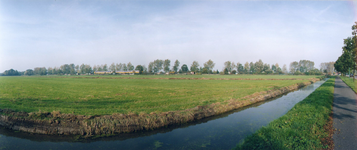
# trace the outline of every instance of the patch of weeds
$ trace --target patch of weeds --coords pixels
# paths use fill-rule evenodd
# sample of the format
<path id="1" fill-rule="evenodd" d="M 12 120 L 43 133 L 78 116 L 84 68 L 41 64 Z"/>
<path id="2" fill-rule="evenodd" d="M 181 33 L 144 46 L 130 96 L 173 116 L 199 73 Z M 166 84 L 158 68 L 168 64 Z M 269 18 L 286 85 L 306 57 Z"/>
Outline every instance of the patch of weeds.
<path id="1" fill-rule="evenodd" d="M 154 144 L 155 148 L 153 149 L 156 149 L 162 147 L 163 142 L 157 141 L 155 141 Z"/>

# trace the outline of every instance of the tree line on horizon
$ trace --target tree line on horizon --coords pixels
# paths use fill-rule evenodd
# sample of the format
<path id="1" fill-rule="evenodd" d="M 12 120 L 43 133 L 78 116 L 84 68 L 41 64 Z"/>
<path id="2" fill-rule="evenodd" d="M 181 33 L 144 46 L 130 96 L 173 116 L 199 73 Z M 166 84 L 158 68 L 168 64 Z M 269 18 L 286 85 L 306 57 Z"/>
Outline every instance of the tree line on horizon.
<path id="1" fill-rule="evenodd" d="M 327 69 L 331 73 L 331 69 L 328 63 L 321 63 L 320 70 L 314 67 L 314 62 L 309 60 L 300 60 L 299 62 L 295 61 L 290 63 L 290 68 L 289 72 L 285 63 L 281 69 L 278 63 L 272 65 L 265 63 L 260 59 L 254 63 L 255 62 L 247 62 L 244 64 L 239 63 L 235 63 L 232 61 L 227 61 L 224 63 L 224 67 L 222 71 L 214 70 L 215 63 L 210 59 L 201 66 L 197 61 L 193 61 L 190 67 L 186 64 L 180 66 L 180 62 L 177 59 L 171 69 L 171 62 L 168 58 L 164 60 L 158 59 L 149 63 L 147 68 L 145 65 L 138 65 L 135 67 L 131 62 L 127 63 L 112 63 L 109 67 L 107 64 L 101 65 L 95 65 L 92 67 L 87 64 L 76 65 L 72 63 L 73 64 L 65 64 L 58 67 L 38 67 L 21 72 L 12 69 L 4 71 L 3 76 L 24 75 L 65 75 L 88 74 L 92 74 L 97 71 L 131 71 L 136 70 L 140 71 L 140 74 L 159 74 L 167 73 L 176 74 L 189 73 L 194 72 L 197 74 L 282 74 L 305 75 L 320 75 L 324 72 L 327 73 Z M 332 73 L 334 70 L 332 68 Z"/>

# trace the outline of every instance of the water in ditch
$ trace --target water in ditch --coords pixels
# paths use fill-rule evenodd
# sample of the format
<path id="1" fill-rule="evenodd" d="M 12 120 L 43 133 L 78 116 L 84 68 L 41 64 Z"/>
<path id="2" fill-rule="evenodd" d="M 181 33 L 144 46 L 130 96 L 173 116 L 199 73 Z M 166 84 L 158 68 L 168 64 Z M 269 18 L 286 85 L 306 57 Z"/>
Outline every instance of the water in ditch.
<path id="1" fill-rule="evenodd" d="M 246 136 L 251 134 L 263 126 L 285 114 L 297 103 L 305 98 L 317 88 L 326 81 L 318 81 L 318 82 L 282 96 L 271 100 L 259 103 L 233 111 L 220 115 L 204 119 L 197 122 L 189 123 L 183 125 L 171 126 L 158 130 L 119 135 L 111 137 L 99 138 L 92 140 L 73 141 L 75 137 L 61 136 L 52 136 L 32 134 L 10 131 L 6 129 L 0 128 L 0 149 L 34 149 L 38 150 L 43 149 L 49 150 L 66 149 L 84 150 L 93 149 L 155 149 L 215 149 L 230 149 L 235 147 L 237 143 L 241 142 Z"/>

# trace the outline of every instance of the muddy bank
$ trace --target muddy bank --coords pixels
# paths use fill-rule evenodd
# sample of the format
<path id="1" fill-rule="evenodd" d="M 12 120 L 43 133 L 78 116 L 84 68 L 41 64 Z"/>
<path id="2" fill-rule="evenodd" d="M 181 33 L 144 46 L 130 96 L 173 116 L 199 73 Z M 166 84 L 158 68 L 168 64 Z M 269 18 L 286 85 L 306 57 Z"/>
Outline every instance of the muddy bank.
<path id="1" fill-rule="evenodd" d="M 219 114 L 232 110 L 272 98 L 295 90 L 320 80 L 321 79 L 313 79 L 309 82 L 301 83 L 278 89 L 256 93 L 239 99 L 232 99 L 222 103 L 216 103 L 204 106 L 197 106 L 197 107 L 181 111 L 175 111 L 159 113 L 141 114 L 118 114 L 98 116 L 90 116 L 67 114 L 62 114 L 59 112 L 38 112 L 34 113 L 16 112 L 6 109 L 0 110 L 0 125 L 13 130 L 33 133 L 57 135 L 78 135 L 87 136 L 115 134 L 134 132 L 142 130 L 152 130 L 170 125 L 183 124 Z"/>

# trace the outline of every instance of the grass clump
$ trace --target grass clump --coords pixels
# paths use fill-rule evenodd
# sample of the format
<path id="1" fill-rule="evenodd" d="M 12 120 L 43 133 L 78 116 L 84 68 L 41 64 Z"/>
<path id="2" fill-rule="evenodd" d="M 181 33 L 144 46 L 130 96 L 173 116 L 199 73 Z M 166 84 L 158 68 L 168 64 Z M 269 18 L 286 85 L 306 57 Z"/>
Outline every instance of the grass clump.
<path id="1" fill-rule="evenodd" d="M 262 128 L 252 135 L 245 138 L 243 143 L 238 144 L 236 148 L 237 150 L 244 149 L 254 150 L 255 149 L 275 149 L 273 150 L 282 149 L 320 149 L 327 148 L 327 145 L 322 144 L 321 139 L 328 137 L 328 132 L 323 128 L 329 120 L 329 116 L 332 110 L 333 97 L 334 87 L 335 78 L 331 78 L 327 81 L 302 101 L 295 105 L 287 114 L 272 122 L 267 126 Z"/>

